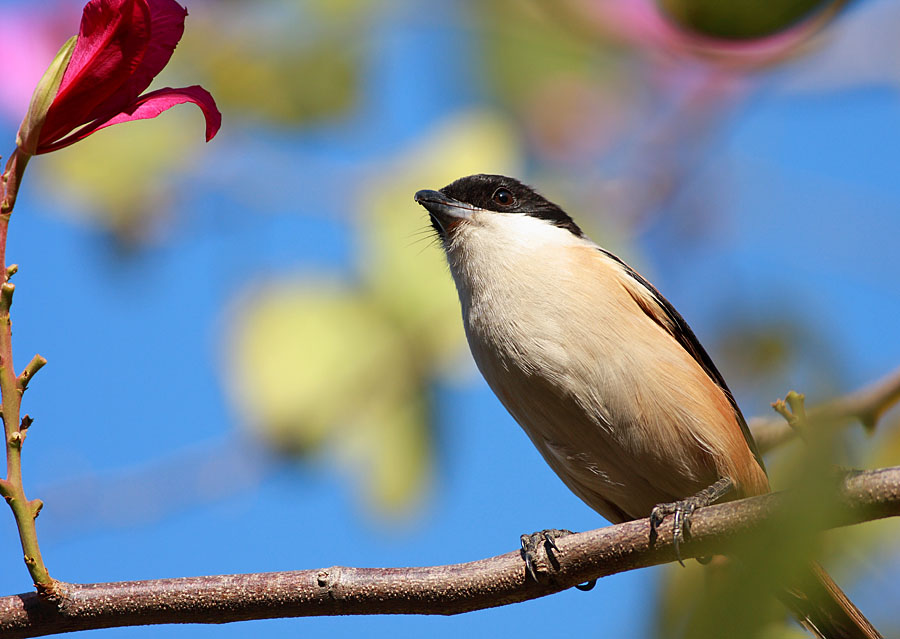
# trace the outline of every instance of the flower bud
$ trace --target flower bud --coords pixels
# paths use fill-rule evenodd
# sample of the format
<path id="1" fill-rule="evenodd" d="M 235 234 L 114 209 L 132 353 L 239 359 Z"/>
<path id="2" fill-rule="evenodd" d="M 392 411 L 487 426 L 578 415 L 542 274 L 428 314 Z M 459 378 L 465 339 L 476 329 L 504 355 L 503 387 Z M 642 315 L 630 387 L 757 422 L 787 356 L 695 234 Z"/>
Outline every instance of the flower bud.
<path id="1" fill-rule="evenodd" d="M 25 153 L 30 156 L 36 153 L 41 129 L 47 116 L 50 107 L 56 95 L 72 55 L 78 36 L 72 36 L 61 48 L 39 82 L 32 96 L 28 110 L 17 134 L 16 144 Z"/>

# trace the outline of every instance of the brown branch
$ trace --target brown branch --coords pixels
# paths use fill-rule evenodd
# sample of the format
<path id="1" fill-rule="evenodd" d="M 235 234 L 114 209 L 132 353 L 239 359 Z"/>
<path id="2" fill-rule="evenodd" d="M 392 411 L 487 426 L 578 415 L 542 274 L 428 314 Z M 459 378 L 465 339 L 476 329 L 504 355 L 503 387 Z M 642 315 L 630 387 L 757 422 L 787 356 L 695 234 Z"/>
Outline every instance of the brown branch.
<path id="1" fill-rule="evenodd" d="M 879 380 L 858 390 L 810 408 L 806 409 L 806 422 L 813 423 L 859 420 L 868 430 L 874 429 L 881 416 L 900 401 L 900 368 Z M 782 419 L 777 418 L 755 418 L 750 420 L 750 426 L 760 450 L 765 453 L 783 444 L 797 436 L 797 432 Z"/>
<path id="2" fill-rule="evenodd" d="M 588 580 L 675 560 L 670 535 L 663 534 L 651 544 L 648 520 L 643 519 L 566 537 L 557 542 L 560 549 L 552 579 L 547 575 L 545 562 L 541 584 L 528 579 L 519 551 L 465 564 L 416 568 L 357 568 L 337 567 L 289 572 L 215 576 L 98 584 L 72 584 L 57 582 L 58 597 L 52 600 L 30 593 L 0 598 L 0 633 L 4 638 L 29 637 L 86 629 L 168 623 L 217 623 L 280 617 L 381 614 L 454 614 L 518 602 L 551 594 Z M 759 531 L 789 498 L 784 492 L 710 507 L 695 512 L 690 540 L 680 547 L 682 557 L 706 556 L 727 551 L 739 538 Z M 900 467 L 849 474 L 835 495 L 835 505 L 826 525 L 843 526 L 900 514 Z"/>

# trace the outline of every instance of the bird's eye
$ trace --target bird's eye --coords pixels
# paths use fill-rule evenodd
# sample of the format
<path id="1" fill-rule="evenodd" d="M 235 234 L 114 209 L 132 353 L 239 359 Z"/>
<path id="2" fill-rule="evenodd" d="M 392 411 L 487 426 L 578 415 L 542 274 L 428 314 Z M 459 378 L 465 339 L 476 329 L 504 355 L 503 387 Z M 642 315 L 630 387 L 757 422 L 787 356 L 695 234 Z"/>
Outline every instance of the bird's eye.
<path id="1" fill-rule="evenodd" d="M 507 189 L 502 187 L 497 189 L 496 189 L 492 196 L 492 201 L 502 206 L 510 206 L 514 201 L 514 195 Z"/>

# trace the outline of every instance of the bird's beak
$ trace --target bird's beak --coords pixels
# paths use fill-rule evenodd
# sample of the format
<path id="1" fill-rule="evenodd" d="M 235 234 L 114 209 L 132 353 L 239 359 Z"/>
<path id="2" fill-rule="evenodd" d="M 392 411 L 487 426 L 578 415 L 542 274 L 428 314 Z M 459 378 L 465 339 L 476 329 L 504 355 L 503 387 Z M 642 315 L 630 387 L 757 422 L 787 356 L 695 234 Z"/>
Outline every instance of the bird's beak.
<path id="1" fill-rule="evenodd" d="M 433 222 L 444 236 L 458 223 L 471 217 L 476 208 L 470 205 L 433 190 L 420 190 L 415 195 L 415 201 L 423 206 L 429 212 Z"/>

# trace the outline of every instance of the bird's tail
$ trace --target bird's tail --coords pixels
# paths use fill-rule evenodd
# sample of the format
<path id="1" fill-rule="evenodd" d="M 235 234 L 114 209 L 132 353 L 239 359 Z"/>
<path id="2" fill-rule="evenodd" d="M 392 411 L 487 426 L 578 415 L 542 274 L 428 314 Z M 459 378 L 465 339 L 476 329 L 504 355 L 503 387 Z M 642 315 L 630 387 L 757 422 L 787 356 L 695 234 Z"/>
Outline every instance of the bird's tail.
<path id="1" fill-rule="evenodd" d="M 800 623 L 811 632 L 822 639 L 883 639 L 881 635 L 824 570 L 821 566 L 813 562 L 802 576 L 796 581 L 796 587 L 781 591 L 780 597 L 785 605 L 794 613 Z"/>

